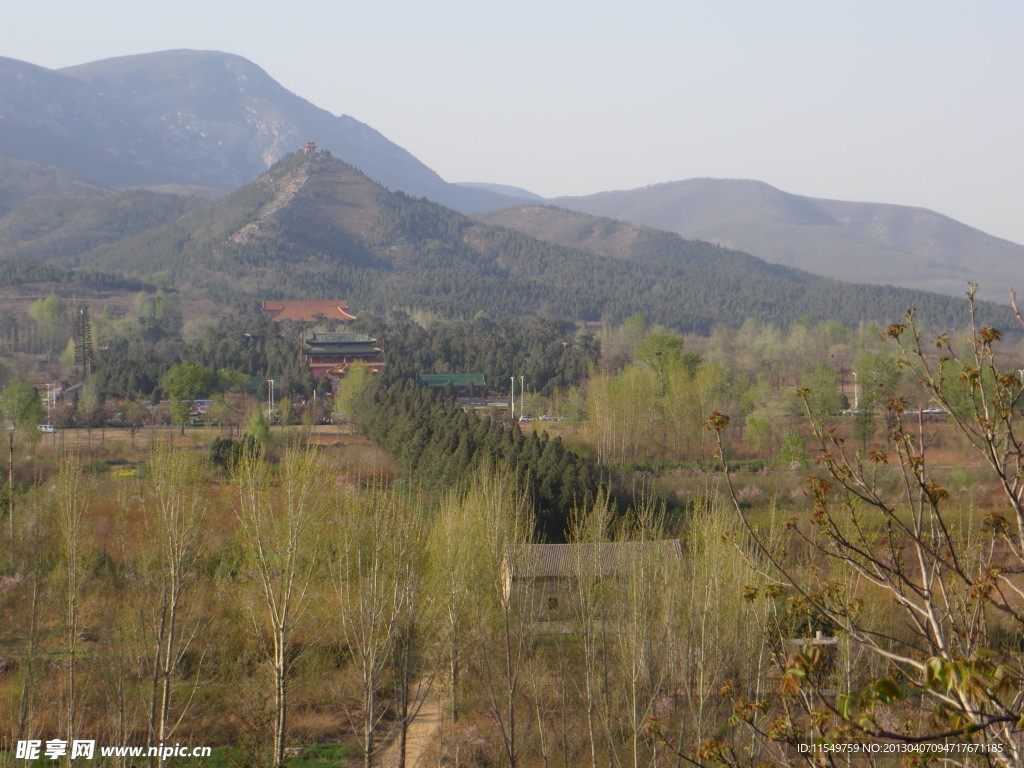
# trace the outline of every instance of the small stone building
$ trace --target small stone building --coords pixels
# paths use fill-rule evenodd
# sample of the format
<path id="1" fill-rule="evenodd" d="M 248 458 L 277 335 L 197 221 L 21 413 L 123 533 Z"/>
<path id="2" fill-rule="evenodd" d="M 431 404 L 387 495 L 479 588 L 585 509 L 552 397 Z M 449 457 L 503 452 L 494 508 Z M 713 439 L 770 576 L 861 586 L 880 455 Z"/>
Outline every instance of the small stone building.
<path id="1" fill-rule="evenodd" d="M 511 564 L 507 560 L 503 565 L 504 598 L 513 599 L 528 612 L 537 629 L 563 633 L 571 632 L 572 622 L 579 616 L 579 590 L 582 580 L 614 581 L 622 579 L 644 557 L 655 558 L 660 566 L 682 559 L 682 542 L 677 539 L 656 541 L 632 541 L 593 543 L 535 544 L 526 545 Z"/>

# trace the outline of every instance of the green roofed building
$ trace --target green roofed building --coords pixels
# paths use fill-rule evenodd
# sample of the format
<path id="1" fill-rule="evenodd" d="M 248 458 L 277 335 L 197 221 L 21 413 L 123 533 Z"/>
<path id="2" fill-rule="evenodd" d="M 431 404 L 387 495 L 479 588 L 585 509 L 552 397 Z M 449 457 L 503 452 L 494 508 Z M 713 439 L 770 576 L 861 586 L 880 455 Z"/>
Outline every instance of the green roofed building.
<path id="1" fill-rule="evenodd" d="M 471 374 L 421 374 L 416 377 L 418 383 L 423 384 L 432 389 L 441 389 L 450 385 L 457 393 L 465 392 L 471 388 L 481 392 L 485 389 L 485 375 L 481 373 Z"/>
<path id="2" fill-rule="evenodd" d="M 350 364 L 357 361 L 365 362 L 372 371 L 379 371 L 384 365 L 382 350 L 377 340 L 366 335 L 349 333 L 323 333 L 315 332 L 303 340 L 302 354 L 315 380 L 325 377 L 340 378 L 345 374 Z"/>

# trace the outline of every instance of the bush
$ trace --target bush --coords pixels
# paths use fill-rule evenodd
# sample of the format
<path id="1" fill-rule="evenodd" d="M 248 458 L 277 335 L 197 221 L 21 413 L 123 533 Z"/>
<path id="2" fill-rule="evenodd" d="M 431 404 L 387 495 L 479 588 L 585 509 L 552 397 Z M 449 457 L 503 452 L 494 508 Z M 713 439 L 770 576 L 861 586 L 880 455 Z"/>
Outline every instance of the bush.
<path id="1" fill-rule="evenodd" d="M 225 471 L 230 471 L 244 454 L 249 453 L 254 455 L 261 452 L 260 444 L 254 436 L 246 434 L 239 442 L 229 438 L 217 438 L 212 441 L 210 452 L 210 460 L 213 465 Z"/>

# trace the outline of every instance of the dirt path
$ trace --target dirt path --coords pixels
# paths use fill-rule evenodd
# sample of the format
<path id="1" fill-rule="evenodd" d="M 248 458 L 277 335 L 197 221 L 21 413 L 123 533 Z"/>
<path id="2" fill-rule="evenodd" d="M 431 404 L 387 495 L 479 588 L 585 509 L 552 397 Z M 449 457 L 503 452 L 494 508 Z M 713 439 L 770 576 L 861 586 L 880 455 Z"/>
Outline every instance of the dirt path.
<path id="1" fill-rule="evenodd" d="M 428 759 L 431 754 L 431 748 L 436 742 L 438 728 L 440 727 L 443 709 L 443 704 L 435 683 L 410 726 L 407 735 L 405 768 L 426 768 Z M 397 737 L 382 752 L 377 761 L 378 768 L 397 768 L 399 754 Z"/>

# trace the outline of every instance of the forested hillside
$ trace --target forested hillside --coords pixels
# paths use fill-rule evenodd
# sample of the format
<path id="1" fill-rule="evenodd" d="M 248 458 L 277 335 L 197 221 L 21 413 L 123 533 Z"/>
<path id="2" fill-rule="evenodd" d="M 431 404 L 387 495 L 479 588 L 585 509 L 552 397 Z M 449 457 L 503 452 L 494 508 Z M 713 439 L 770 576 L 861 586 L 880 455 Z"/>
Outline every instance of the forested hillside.
<path id="1" fill-rule="evenodd" d="M 68 265 L 88 264 L 87 254 L 94 249 L 177 219 L 186 212 L 200 204 L 200 200 L 184 195 L 135 190 L 117 192 L 102 196 L 56 196 L 34 197 L 15 203 L 0 219 L 0 259 L 52 260 Z"/>
<path id="2" fill-rule="evenodd" d="M 142 234 L 94 250 L 79 261 L 104 269 L 145 274 L 168 271 L 185 290 L 204 294 L 221 304 L 238 306 L 255 298 L 326 298 L 344 296 L 362 313 L 381 313 L 396 307 L 430 311 L 446 317 L 471 317 L 481 311 L 496 319 L 534 314 L 563 320 L 619 322 L 639 310 L 652 321 L 680 331 L 708 332 L 715 325 L 739 325 L 746 317 L 787 323 L 802 315 L 854 324 L 867 320 L 894 322 L 910 307 L 916 307 L 923 322 L 947 328 L 961 316 L 957 299 L 903 289 L 843 284 L 767 263 L 738 252 L 652 230 L 642 230 L 634 238 L 628 258 L 547 243 L 507 228 L 481 224 L 429 201 L 387 192 L 351 167 L 324 153 L 291 155 L 256 181 L 222 199 Z M 982 311 L 1005 321 L 1008 311 L 989 306 Z"/>
<path id="3" fill-rule="evenodd" d="M 177 219 L 207 200 L 200 196 L 138 189 L 114 191 L 91 183 L 60 169 L 29 162 L 0 158 L 0 262 L 21 259 L 58 262 L 65 265 L 77 266 L 79 257 L 94 249 Z"/>
<path id="4" fill-rule="evenodd" d="M 107 193 L 105 189 L 60 168 L 9 158 L 0 158 L 0 214 L 6 213 L 16 202 L 32 197 L 61 195 L 72 196 L 101 196 Z"/>

